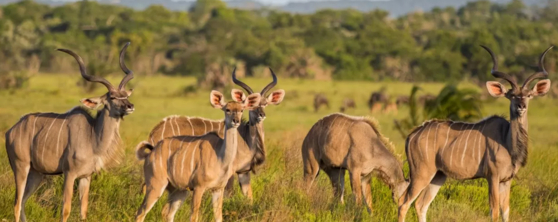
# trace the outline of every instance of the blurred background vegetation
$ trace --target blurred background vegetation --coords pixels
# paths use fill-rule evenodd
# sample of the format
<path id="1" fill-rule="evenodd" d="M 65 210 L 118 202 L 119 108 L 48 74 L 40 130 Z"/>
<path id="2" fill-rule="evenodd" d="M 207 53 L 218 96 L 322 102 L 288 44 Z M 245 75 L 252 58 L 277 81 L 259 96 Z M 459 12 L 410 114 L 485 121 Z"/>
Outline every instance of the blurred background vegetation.
<path id="1" fill-rule="evenodd" d="M 393 19 L 386 11 L 322 10 L 312 14 L 294 14 L 267 9 L 249 10 L 227 8 L 225 3 L 218 0 L 199 0 L 187 11 L 171 11 L 161 6 L 151 6 L 141 11 L 114 5 L 105 5 L 92 1 L 81 1 L 54 7 L 26 0 L 1 7 L 0 20 L 0 75 L 1 87 L 22 87 L 26 79 L 37 73 L 75 73 L 74 60 L 55 51 L 59 47 L 75 50 L 87 61 L 90 72 L 96 76 L 118 71 L 116 54 L 125 41 L 131 41 L 133 45 L 128 53 L 132 70 L 143 75 L 161 74 L 198 77 L 198 85 L 210 87 L 229 84 L 227 76 L 236 65 L 240 76 L 269 76 L 266 67 L 272 67 L 276 73 L 284 77 L 320 79 L 411 81 L 443 81 L 468 79 L 482 84 L 489 77 L 490 57 L 477 45 L 484 44 L 491 47 L 499 56 L 502 69 L 516 75 L 520 81 L 535 70 L 538 55 L 558 38 L 558 15 L 558 1 L 550 0 L 545 7 L 528 7 L 520 0 L 515 0 L 507 4 L 493 4 L 488 1 L 471 2 L 460 8 L 435 8 L 429 12 L 415 12 Z M 546 66 L 550 72 L 556 71 L 556 53 L 549 53 Z"/>

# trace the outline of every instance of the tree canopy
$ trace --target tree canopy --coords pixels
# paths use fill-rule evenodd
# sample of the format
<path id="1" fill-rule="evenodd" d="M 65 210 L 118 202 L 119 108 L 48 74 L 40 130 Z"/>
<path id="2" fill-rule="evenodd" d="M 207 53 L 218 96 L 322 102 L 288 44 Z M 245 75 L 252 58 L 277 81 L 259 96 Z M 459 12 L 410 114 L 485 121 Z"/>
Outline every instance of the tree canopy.
<path id="1" fill-rule="evenodd" d="M 220 0 L 200 0 L 189 10 L 171 11 L 161 6 L 152 6 L 142 11 L 111 5 L 103 5 L 93 1 L 83 1 L 53 7 L 27 0 L 3 6 L 0 16 L 0 58 L 3 62 L 0 73 L 28 71 L 35 72 L 67 72 L 76 70 L 71 59 L 56 52 L 55 48 L 68 48 L 77 52 L 98 72 L 116 72 L 118 51 L 124 42 L 131 41 L 133 45 L 128 52 L 130 63 L 135 72 L 147 74 L 186 75 L 202 76 L 209 72 L 230 70 L 235 66 L 241 67 L 246 75 L 263 75 L 263 67 L 272 67 L 277 74 L 288 77 L 345 79 L 352 80 L 443 81 L 467 78 L 482 81 L 489 79 L 491 63 L 489 55 L 480 48 L 480 44 L 489 46 L 496 52 L 502 70 L 517 75 L 520 81 L 536 69 L 538 55 L 558 37 L 558 17 L 554 15 L 558 8 L 558 2 L 553 0 L 543 8 L 528 8 L 519 0 L 503 5 L 493 4 L 487 1 L 472 2 L 460 8 L 437 8 L 429 12 L 416 12 L 397 18 L 390 18 L 387 12 L 378 10 L 364 13 L 354 10 L 325 10 L 310 14 L 293 14 L 265 9 L 251 11 L 228 8 Z M 549 53 L 546 66 L 550 72 L 555 71 L 557 53 Z"/>

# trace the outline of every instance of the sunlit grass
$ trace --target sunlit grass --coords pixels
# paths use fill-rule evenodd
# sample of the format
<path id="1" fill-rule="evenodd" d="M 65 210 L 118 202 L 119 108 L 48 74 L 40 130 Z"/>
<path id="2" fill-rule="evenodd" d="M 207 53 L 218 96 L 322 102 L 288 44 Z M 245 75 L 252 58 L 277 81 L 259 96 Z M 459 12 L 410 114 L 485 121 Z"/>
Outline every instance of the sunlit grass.
<path id="1" fill-rule="evenodd" d="M 325 174 L 320 174 L 315 188 L 308 193 L 303 190 L 300 148 L 303 138 L 313 124 L 325 115 L 338 111 L 342 101 L 346 96 L 355 100 L 357 108 L 347 110 L 348 115 L 373 115 L 380 123 L 381 131 L 395 143 L 397 153 L 404 157 L 404 140 L 393 127 L 393 119 L 405 117 L 408 111 L 405 107 L 400 108 L 398 114 L 370 114 L 365 103 L 372 92 L 386 85 L 388 94 L 407 95 L 413 85 L 408 83 L 340 82 L 287 79 L 280 79 L 276 89 L 286 89 L 285 101 L 277 106 L 267 106 L 266 111 L 268 117 L 265 121 L 267 161 L 253 178 L 254 201 L 252 205 L 236 191 L 234 195 L 224 201 L 225 220 L 259 221 L 392 221 L 396 219 L 397 210 L 387 186 L 374 179 L 372 188 L 374 212 L 370 216 L 364 207 L 358 207 L 352 200 L 350 183 L 346 183 L 346 205 L 335 204 L 329 182 Z M 137 143 L 145 139 L 153 126 L 167 115 L 176 114 L 220 119 L 224 114 L 208 105 L 209 91 L 201 90 L 190 94 L 184 93 L 184 89 L 195 82 L 194 78 L 156 77 L 144 77 L 139 75 L 131 82 L 135 90 L 130 99 L 135 105 L 137 111 L 126 117 L 121 127 L 121 133 L 125 146 L 125 161 L 118 167 L 94 176 L 92 181 L 88 221 L 132 221 L 143 197 L 140 192 L 142 181 L 142 162 L 136 161 L 133 149 Z M 512 187 L 511 208 L 511 220 L 516 221 L 558 221 L 558 159 L 557 102 L 548 98 L 538 98 L 530 103 L 529 120 L 530 152 L 527 166 L 521 170 Z M 26 113 L 42 111 L 64 112 L 79 104 L 79 99 L 102 95 L 106 90 L 101 86 L 95 93 L 86 93 L 76 86 L 80 75 L 51 75 L 43 74 L 33 78 L 26 89 L 13 92 L 7 91 L 0 92 L 0 133 L 4 132 Z M 486 182 L 482 180 L 461 182 L 450 180 L 443 187 L 431 206 L 428 216 L 430 221 L 485 221 L 489 220 L 488 191 Z M 26 205 L 28 218 L 32 221 L 59 221 L 62 193 L 62 176 L 54 176 L 47 179 Z M 13 220 L 14 180 L 5 152 L 0 152 L 0 219 Z M 508 103 L 505 99 L 489 100 L 484 103 L 483 115 L 508 115 Z M 323 93 L 329 98 L 331 109 L 314 112 L 312 106 L 314 93 Z M 161 209 L 166 199 L 165 194 L 147 216 L 148 221 L 161 221 Z M 244 81 L 259 92 L 271 79 L 248 79 Z M 420 84 L 424 92 L 436 94 L 444 85 L 437 83 Z M 189 198 L 177 214 L 177 221 L 184 221 L 189 219 Z M 205 199 L 202 211 L 204 220 L 212 220 L 212 212 L 209 198 Z M 77 221 L 79 217 L 79 205 L 76 192 L 70 220 Z M 411 210 L 407 220 L 416 221 L 415 211 Z M 115 76 L 109 79 L 116 84 L 121 76 Z M 4 137 L 0 137 L 0 146 L 4 148 Z M 230 92 L 222 92 L 229 97 Z"/>

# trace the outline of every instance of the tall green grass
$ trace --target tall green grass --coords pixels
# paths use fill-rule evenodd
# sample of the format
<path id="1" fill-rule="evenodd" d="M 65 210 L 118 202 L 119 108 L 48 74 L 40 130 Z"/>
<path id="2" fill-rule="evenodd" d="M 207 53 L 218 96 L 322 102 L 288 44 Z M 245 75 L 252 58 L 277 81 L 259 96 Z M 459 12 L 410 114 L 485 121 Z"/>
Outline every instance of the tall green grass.
<path id="1" fill-rule="evenodd" d="M 372 188 L 374 210 L 370 215 L 364 207 L 357 206 L 352 199 L 350 183 L 346 183 L 346 203 L 342 205 L 334 202 L 330 183 L 323 172 L 318 178 L 317 185 L 306 193 L 302 179 L 302 162 L 300 152 L 301 143 L 312 124 L 327 114 L 338 111 L 343 99 L 348 96 L 356 101 L 357 109 L 348 109 L 347 114 L 373 116 L 379 121 L 382 132 L 394 142 L 398 154 L 404 158 L 404 140 L 393 127 L 393 119 L 403 118 L 409 110 L 402 106 L 397 114 L 370 114 L 365 104 L 371 92 L 386 86 L 388 94 L 407 95 L 413 84 L 405 83 L 340 82 L 287 79 L 280 79 L 277 88 L 286 89 L 285 101 L 277 106 L 267 106 L 266 111 L 268 117 L 265 121 L 267 158 L 265 165 L 253 177 L 254 202 L 250 204 L 240 193 L 237 186 L 233 195 L 224 202 L 224 215 L 226 221 L 396 221 L 397 208 L 387 187 L 374 178 Z M 210 107 L 208 100 L 208 90 L 185 94 L 185 88 L 196 82 L 194 78 L 152 77 L 139 76 L 131 82 L 135 89 L 130 99 L 136 106 L 136 111 L 125 119 L 121 127 L 121 133 L 125 146 L 125 157 L 123 163 L 117 167 L 93 176 L 90 195 L 88 221 L 133 221 L 135 213 L 141 202 L 142 162 L 136 160 L 133 149 L 137 143 L 145 139 L 153 126 L 167 115 L 176 114 L 219 119 L 223 117 L 223 113 Z M 530 153 L 527 166 L 520 171 L 512 186 L 511 217 L 512 221 L 558 221 L 558 154 L 557 101 L 542 97 L 531 102 L 529 114 Z M 64 112 L 78 105 L 81 98 L 101 95 L 105 89 L 101 87 L 94 93 L 87 94 L 75 85 L 80 75 L 44 75 L 34 77 L 25 90 L 0 92 L 0 133 L 3 133 L 23 115 L 29 112 L 43 111 Z M 432 204 L 428 216 L 429 221 L 489 221 L 488 190 L 484 180 L 463 181 L 448 180 Z M 25 206 L 29 221 L 58 221 L 60 216 L 63 177 L 59 176 L 49 176 Z M 0 220 L 13 221 L 14 180 L 5 152 L 0 150 Z M 509 103 L 504 99 L 489 99 L 484 105 L 483 115 L 503 114 L 507 116 Z M 314 93 L 325 93 L 330 101 L 331 109 L 314 113 L 312 106 Z M 150 212 L 146 221 L 161 221 L 160 211 L 166 199 L 165 194 Z M 176 215 L 177 221 L 187 221 L 190 213 L 189 198 Z M 210 198 L 206 198 L 202 208 L 204 222 L 213 220 Z M 245 81 L 257 91 L 268 83 L 271 79 L 246 79 Z M 78 194 L 74 196 L 70 221 L 79 221 L 79 207 Z M 426 83 L 420 84 L 424 91 L 435 94 L 442 88 L 443 84 Z M 416 221 L 416 215 L 413 209 L 408 216 L 407 221 Z M 4 148 L 4 137 L 0 137 L 0 147 Z M 116 76 L 110 79 L 115 83 L 121 79 Z"/>

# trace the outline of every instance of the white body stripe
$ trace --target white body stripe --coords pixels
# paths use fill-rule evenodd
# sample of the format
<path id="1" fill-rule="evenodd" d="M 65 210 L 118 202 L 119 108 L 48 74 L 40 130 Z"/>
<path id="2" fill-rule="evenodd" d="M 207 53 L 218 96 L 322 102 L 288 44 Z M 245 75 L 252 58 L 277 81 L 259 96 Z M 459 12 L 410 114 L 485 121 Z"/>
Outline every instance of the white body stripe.
<path id="1" fill-rule="evenodd" d="M 481 145 L 483 136 L 484 136 L 483 133 L 484 128 L 486 125 L 486 123 L 485 123 L 482 128 L 480 132 L 481 136 L 480 140 L 479 138 L 478 154 L 478 160 L 479 160 L 478 164 L 480 165 L 480 164 L 482 160 L 481 153 L 480 155 L 482 147 Z"/>
<path id="2" fill-rule="evenodd" d="M 175 136 L 176 134 L 175 133 L 174 126 L 172 121 L 172 117 L 169 117 L 169 123 L 171 127 L 173 134 L 171 135 Z"/>
<path id="3" fill-rule="evenodd" d="M 62 132 L 62 128 L 64 128 L 64 123 L 66 123 L 66 119 L 65 117 L 63 122 L 62 120 L 62 125 L 60 125 L 60 129 L 58 131 L 58 139 L 56 139 L 56 156 L 59 156 L 60 152 L 57 152 L 61 149 L 58 149 L 60 142 L 60 133 Z"/>
<path id="4" fill-rule="evenodd" d="M 38 118 L 42 113 L 39 113 L 35 118 L 33 124 L 33 130 L 31 136 L 31 150 L 33 153 L 34 144 L 35 130 L 36 126 L 36 122 Z"/>
<path id="5" fill-rule="evenodd" d="M 202 120 L 202 121 L 204 125 L 204 135 L 207 131 L 207 129 L 206 125 L 205 120 Z"/>
<path id="6" fill-rule="evenodd" d="M 178 124 L 177 120 L 179 117 L 180 116 L 176 116 L 174 119 L 177 129 L 178 133 L 178 135 L 181 135 L 180 128 L 179 124 Z"/>
<path id="7" fill-rule="evenodd" d="M 191 167 L 190 171 L 191 169 L 190 173 L 192 174 L 194 171 L 194 161 L 195 157 L 194 159 L 196 149 L 198 148 L 200 141 L 199 139 L 198 142 L 194 147 L 192 153 L 191 161 L 190 166 Z"/>
<path id="8" fill-rule="evenodd" d="M 165 139 L 164 138 L 164 134 L 166 127 L 167 119 L 164 119 L 163 128 L 161 135 L 161 140 Z"/>
<path id="9" fill-rule="evenodd" d="M 467 124 L 463 124 L 459 131 L 460 131 L 460 132 L 457 137 L 457 138 L 453 147 L 454 149 L 451 149 L 450 158 L 450 166 L 452 166 L 453 158 L 453 154 L 456 146 L 458 147 L 460 138 L 461 138 L 462 133 L 463 129 L 466 125 Z M 450 147 L 452 147 L 451 145 Z"/>
<path id="10" fill-rule="evenodd" d="M 474 128 L 476 124 L 475 122 L 471 128 L 470 130 L 469 128 L 469 132 L 467 136 L 465 142 L 466 140 L 464 148 L 462 155 L 461 162 L 461 166 L 463 166 L 464 157 L 467 149 L 469 147 L 467 147 L 469 139 L 469 137 Z"/>
<path id="11" fill-rule="evenodd" d="M 184 157 L 182 158 L 181 167 L 181 175 L 183 175 L 184 169 L 184 161 L 187 155 L 186 155 L 188 151 L 189 146 L 191 145 L 191 140 L 188 144 L 188 145 L 184 150 Z"/>
<path id="12" fill-rule="evenodd" d="M 451 131 L 451 126 L 455 123 L 453 122 L 449 125 L 448 130 L 446 136 L 446 140 L 444 146 L 443 145 L 441 154 L 443 157 L 443 153 L 445 152 L 445 149 L 449 140 L 449 134 Z"/>
<path id="13" fill-rule="evenodd" d="M 193 125 L 190 120 L 190 117 L 187 117 L 187 119 L 190 125 L 192 131 L 192 135 L 194 135 L 194 131 L 195 133 Z"/>
<path id="14" fill-rule="evenodd" d="M 426 137 L 425 150 L 426 160 L 428 161 L 429 158 L 428 155 L 429 157 L 428 153 L 428 149 L 429 133 L 431 128 L 432 127 L 428 126 L 428 129 Z M 420 151 L 421 153 L 421 157 L 422 155 L 422 150 Z"/>
<path id="15" fill-rule="evenodd" d="M 43 142 L 43 147 L 41 151 L 42 151 L 41 156 L 41 160 L 44 160 L 44 154 L 45 150 L 47 147 L 46 148 L 46 144 L 48 137 L 48 136 L 53 125 L 57 119 L 61 114 L 58 114 L 57 117 L 52 120 L 52 122 L 49 127 L 46 134 L 44 139 Z"/>

